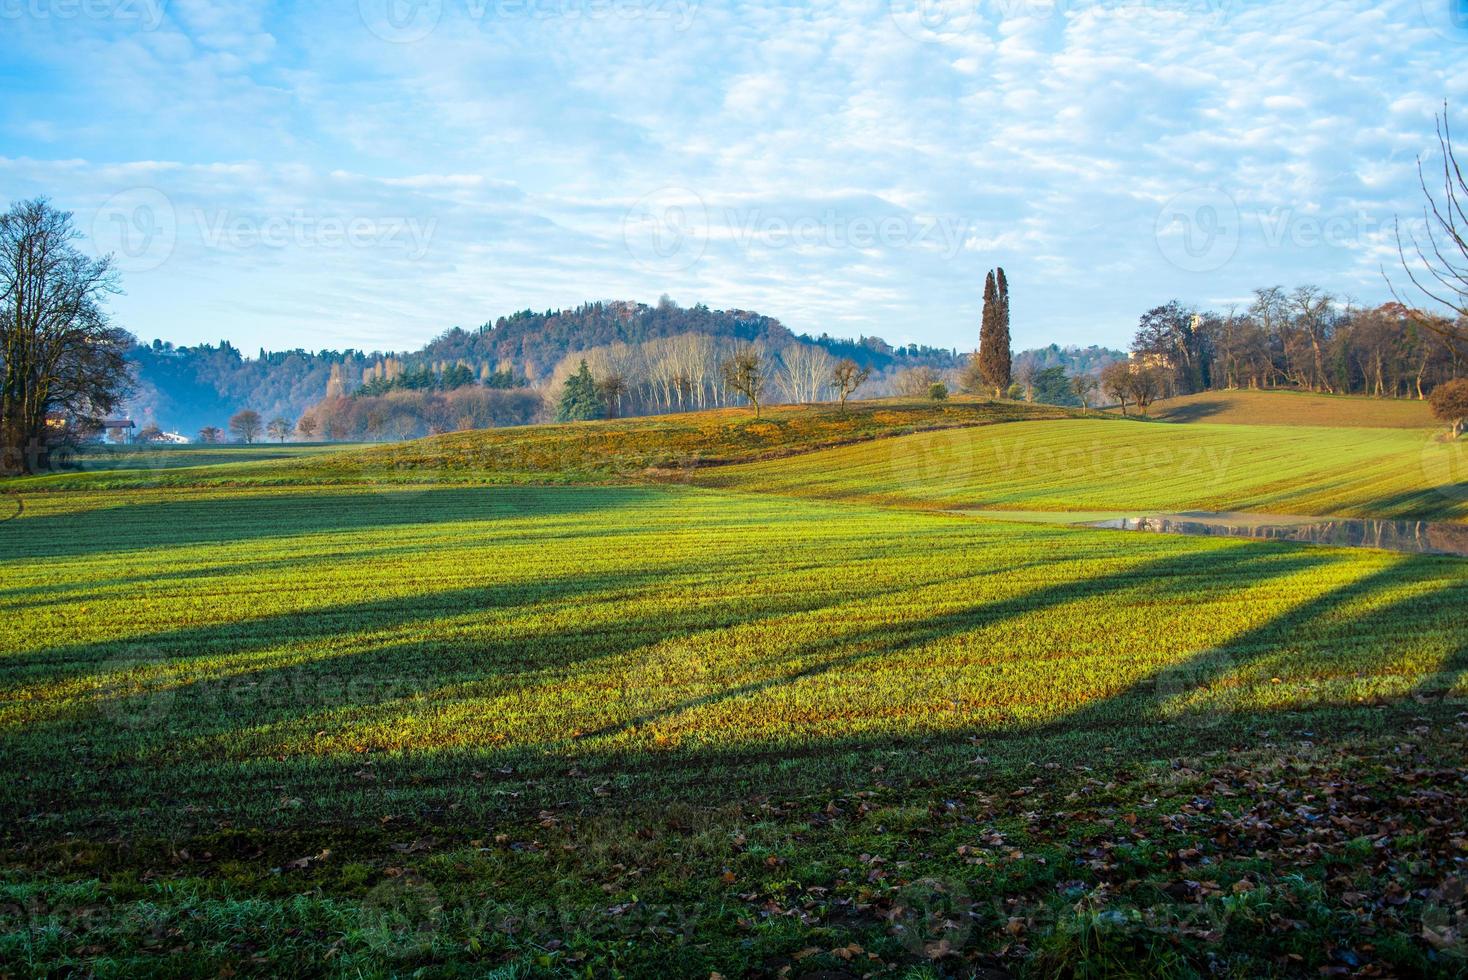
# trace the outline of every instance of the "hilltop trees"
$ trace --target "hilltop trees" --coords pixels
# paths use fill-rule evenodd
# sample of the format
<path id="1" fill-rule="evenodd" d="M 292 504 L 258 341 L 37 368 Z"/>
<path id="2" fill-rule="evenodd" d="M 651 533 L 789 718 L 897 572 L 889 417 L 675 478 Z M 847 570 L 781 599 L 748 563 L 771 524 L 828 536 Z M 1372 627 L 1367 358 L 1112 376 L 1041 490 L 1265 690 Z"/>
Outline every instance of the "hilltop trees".
<path id="1" fill-rule="evenodd" d="M 247 444 L 253 443 L 259 436 L 262 430 L 262 420 L 260 414 L 252 410 L 246 409 L 235 413 L 228 422 L 229 430 L 238 440 Z"/>
<path id="2" fill-rule="evenodd" d="M 72 244 L 81 237 L 72 224 L 72 213 L 55 210 L 44 198 L 14 204 L 0 216 L 0 473 L 34 473 L 48 464 L 51 440 L 47 417 L 59 414 L 81 429 L 95 424 L 119 404 L 131 381 L 125 353 L 133 338 L 111 324 L 103 305 L 107 296 L 119 289 L 110 258 L 90 259 Z"/>
<path id="3" fill-rule="evenodd" d="M 556 420 L 560 422 L 583 421 L 602 418 L 606 413 L 606 406 L 591 374 L 585 359 L 580 362 L 579 371 L 567 381 L 557 407 Z"/>
<path id="4" fill-rule="evenodd" d="M 1193 310 L 1184 308 L 1176 299 L 1142 314 L 1132 350 L 1150 363 L 1167 363 L 1176 375 L 1175 383 L 1178 390 L 1184 393 L 1200 392 L 1209 386 L 1209 352 L 1208 334 L 1201 328 L 1202 317 Z"/>
<path id="5" fill-rule="evenodd" d="M 990 272 L 986 278 L 980 336 L 979 367 L 982 376 L 999 398 L 1009 388 L 1011 381 L 1012 360 L 1009 315 L 1009 296 L 1007 282 L 1003 268 Z"/>

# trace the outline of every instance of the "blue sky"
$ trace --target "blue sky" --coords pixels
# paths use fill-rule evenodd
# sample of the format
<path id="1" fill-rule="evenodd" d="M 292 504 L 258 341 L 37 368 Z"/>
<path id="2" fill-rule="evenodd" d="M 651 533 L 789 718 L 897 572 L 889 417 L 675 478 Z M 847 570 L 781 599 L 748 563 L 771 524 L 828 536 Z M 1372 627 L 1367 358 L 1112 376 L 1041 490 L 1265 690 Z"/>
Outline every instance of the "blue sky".
<path id="1" fill-rule="evenodd" d="M 673 299 L 770 313 L 796 330 L 973 348 L 985 269 L 1003 264 L 1012 283 L 1015 343 L 1126 343 L 1140 311 L 1173 297 L 1220 308 L 1245 303 L 1253 286 L 1312 282 L 1361 303 L 1387 298 L 1379 266 L 1395 260 L 1390 222 L 1419 208 L 1414 158 L 1435 148 L 1432 117 L 1443 101 L 1468 107 L 1468 4 L 1461 0 L 1290 0 L 877 0 L 865 3 L 714 3 L 707 0 L 364 0 L 330 4 L 205 0 L 0 0 L 0 198 L 46 195 L 73 212 L 91 247 L 117 253 L 125 284 L 117 320 L 140 336 L 190 343 L 228 338 L 240 346 L 411 348 L 451 325 L 470 326 L 515 309 L 564 307 L 595 298 Z"/>

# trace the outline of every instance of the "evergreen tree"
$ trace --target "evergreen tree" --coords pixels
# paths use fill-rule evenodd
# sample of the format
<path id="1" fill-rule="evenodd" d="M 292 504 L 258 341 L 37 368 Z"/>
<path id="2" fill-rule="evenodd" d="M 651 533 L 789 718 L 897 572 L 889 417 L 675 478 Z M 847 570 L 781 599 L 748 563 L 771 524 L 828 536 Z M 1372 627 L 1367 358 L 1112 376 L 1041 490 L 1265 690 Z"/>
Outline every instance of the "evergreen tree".
<path id="1" fill-rule="evenodd" d="M 1001 268 L 990 272 L 986 278 L 980 336 L 979 369 L 984 379 L 998 396 L 1002 396 L 1011 383 L 1012 361 L 1009 325 L 1009 299 L 1007 283 L 1004 272 Z"/>
<path id="2" fill-rule="evenodd" d="M 561 422 L 578 421 L 602 418 L 606 413 L 606 408 L 585 360 L 580 361 L 579 371 L 568 379 L 558 406 L 556 418 Z"/>

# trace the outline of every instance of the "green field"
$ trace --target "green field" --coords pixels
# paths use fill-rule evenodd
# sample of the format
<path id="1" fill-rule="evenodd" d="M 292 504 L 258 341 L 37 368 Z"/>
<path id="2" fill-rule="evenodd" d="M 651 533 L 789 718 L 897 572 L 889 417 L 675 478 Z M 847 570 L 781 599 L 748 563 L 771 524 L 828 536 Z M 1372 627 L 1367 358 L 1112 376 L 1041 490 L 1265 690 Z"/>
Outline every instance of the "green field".
<path id="1" fill-rule="evenodd" d="M 786 495 L 964 509 L 1074 511 L 1198 510 L 1425 519 L 1468 518 L 1468 452 L 1462 443 L 1446 443 L 1434 431 L 1213 424 L 1172 425 L 1095 419 L 925 433 L 745 466 L 709 469 L 694 476 L 703 485 Z"/>
<path id="2" fill-rule="evenodd" d="M 1468 490 L 1457 449 L 1422 431 L 1029 417 L 1026 407 L 960 403 L 939 409 L 868 404 L 850 417 L 793 409 L 760 423 L 732 414 L 446 436 L 407 445 L 278 459 L 57 474 L 10 485 L 24 505 L 0 525 L 0 740 L 9 776 L 1 788 L 0 975 L 206 973 L 465 976 L 898 976 L 1319 975 L 1323 971 L 1459 976 L 1468 966 L 1462 889 L 1468 677 L 1468 560 L 983 520 L 961 510 L 1061 512 L 1195 508 L 1465 519 Z"/>

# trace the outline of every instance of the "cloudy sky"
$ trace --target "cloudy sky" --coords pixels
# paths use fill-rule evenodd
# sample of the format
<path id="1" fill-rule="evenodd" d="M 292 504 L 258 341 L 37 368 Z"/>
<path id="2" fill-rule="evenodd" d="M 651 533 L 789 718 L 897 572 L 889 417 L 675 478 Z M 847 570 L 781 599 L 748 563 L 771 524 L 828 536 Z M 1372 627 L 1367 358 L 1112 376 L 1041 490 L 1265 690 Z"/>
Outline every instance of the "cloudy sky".
<path id="1" fill-rule="evenodd" d="M 887 0 L 787 3 L 692 0 L 370 0 L 331 5 L 217 0 L 0 0 L 0 198 L 46 195 L 73 212 L 92 249 L 115 252 L 126 281 L 118 321 L 142 337 L 191 343 L 229 338 L 240 346 L 412 348 L 449 326 L 602 298 L 673 299 L 770 313 L 797 330 L 973 347 L 985 269 L 1003 264 L 1013 285 L 1016 344 L 1126 342 L 1141 310 L 1173 297 L 1223 308 L 1262 285 L 1313 282 L 1362 303 L 1386 298 L 1380 264 L 1394 260 L 1390 223 L 1419 207 L 1414 158 L 1435 148 L 1433 117 L 1446 98 L 1467 133 L 1468 26 L 1465 0 Z"/>

